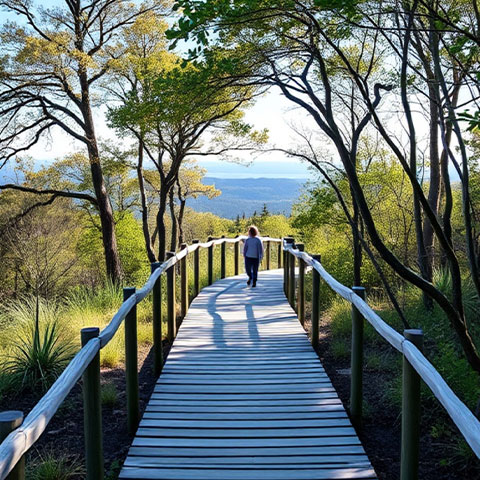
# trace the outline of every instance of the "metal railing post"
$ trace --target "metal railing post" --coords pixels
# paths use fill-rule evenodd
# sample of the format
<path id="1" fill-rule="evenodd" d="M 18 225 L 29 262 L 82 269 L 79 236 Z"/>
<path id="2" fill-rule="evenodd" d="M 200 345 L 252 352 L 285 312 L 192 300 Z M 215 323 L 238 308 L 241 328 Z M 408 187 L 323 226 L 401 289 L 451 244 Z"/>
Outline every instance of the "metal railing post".
<path id="1" fill-rule="evenodd" d="M 305 320 L 305 273 L 306 265 L 303 259 L 299 259 L 299 269 L 298 282 L 297 305 L 297 312 L 299 320 L 302 326 L 304 326 Z M 304 252 L 304 244 L 302 243 L 297 244 L 297 249 L 302 252 Z"/>
<path id="2" fill-rule="evenodd" d="M 240 244 L 240 240 L 237 240 L 234 244 L 234 274 L 235 276 L 239 275 L 239 256 Z M 236 239 L 238 237 L 237 235 Z"/>
<path id="3" fill-rule="evenodd" d="M 421 387 L 421 378 L 413 367 L 404 355 L 403 358 L 403 381 L 402 404 L 401 469 L 400 480 L 418 480 L 419 454 L 420 427 Z M 403 331 L 405 339 L 411 342 L 421 351 L 423 351 L 423 332 L 419 329 L 408 329 Z"/>
<path id="4" fill-rule="evenodd" d="M 278 269 L 282 268 L 282 242 L 279 242 L 277 252 Z"/>
<path id="5" fill-rule="evenodd" d="M 284 292 L 288 299 L 289 297 L 289 277 L 290 279 L 289 270 L 290 264 L 289 259 L 289 255 L 288 251 L 284 248 L 283 249 L 283 254 L 284 276 Z M 293 242 L 293 238 L 289 237 L 284 237 L 283 241 L 281 242 L 283 247 L 284 242 L 288 244 L 294 243 Z"/>
<path id="6" fill-rule="evenodd" d="M 181 316 L 182 320 L 186 315 L 188 310 L 189 303 L 188 286 L 187 259 L 187 256 L 181 259 L 180 264 L 181 286 Z M 182 243 L 179 249 L 183 250 L 187 248 L 187 243 Z"/>
<path id="7" fill-rule="evenodd" d="M 160 374 L 163 366 L 162 326 L 162 309 L 161 286 L 161 275 L 155 283 L 152 290 L 152 318 L 153 338 L 154 374 L 157 378 Z M 152 273 L 161 266 L 160 262 L 151 263 L 151 269 Z"/>
<path id="8" fill-rule="evenodd" d="M 19 427 L 20 427 L 23 422 L 23 412 L 13 410 L 11 411 L 5 411 L 0 413 L 0 443 L 14 430 Z M 25 480 L 25 456 L 22 456 L 10 473 L 6 478 L 6 480 Z"/>
<path id="9" fill-rule="evenodd" d="M 139 421 L 139 397 L 138 374 L 138 361 L 137 322 L 137 310 L 135 304 L 125 318 L 125 364 L 126 386 L 127 408 L 127 426 L 129 434 L 133 436 L 135 434 Z M 135 294 L 136 289 L 132 287 L 127 287 L 123 289 L 123 300 L 126 301 L 130 297 Z"/>
<path id="10" fill-rule="evenodd" d="M 176 335 L 176 319 L 175 276 L 175 265 L 174 265 L 167 269 L 167 338 L 171 345 Z M 175 256 L 175 252 L 166 252 L 166 258 L 167 260 Z"/>
<path id="11" fill-rule="evenodd" d="M 312 271 L 312 302 L 311 325 L 311 339 L 312 345 L 315 350 L 319 347 L 319 333 L 320 311 L 320 275 L 314 268 Z M 312 258 L 320 262 L 321 260 L 321 255 L 312 255 Z"/>
<path id="12" fill-rule="evenodd" d="M 270 270 L 271 266 L 271 243 L 272 242 L 268 241 L 266 243 L 266 269 L 269 270 Z"/>
<path id="13" fill-rule="evenodd" d="M 221 274 L 220 272 L 221 279 L 224 279 L 226 276 L 226 242 L 221 243 Z M 221 239 L 225 239 L 225 235 L 222 235 Z"/>
<path id="14" fill-rule="evenodd" d="M 211 245 L 208 249 L 208 285 L 212 285 L 213 281 L 213 259 L 214 261 L 213 253 L 214 245 Z M 212 241 L 214 237 L 208 237 L 208 242 Z"/>
<path id="15" fill-rule="evenodd" d="M 351 377 L 350 400 L 350 417 L 355 427 L 360 427 L 362 419 L 363 393 L 363 341 L 364 321 L 363 317 L 356 307 L 352 304 L 352 314 L 351 312 L 352 324 L 351 353 Z M 351 288 L 358 296 L 365 300 L 366 296 L 364 287 L 359 286 L 355 286 Z"/>
<path id="16" fill-rule="evenodd" d="M 100 352 L 97 353 L 83 373 L 84 426 L 86 469 L 86 480 L 102 480 L 104 476 L 104 465 L 103 450 L 102 427 L 101 393 L 100 374 Z M 100 330 L 96 327 L 90 327 L 81 329 L 81 341 L 82 347 L 86 345 L 90 339 L 98 337 Z"/>
<path id="17" fill-rule="evenodd" d="M 200 248 L 197 248 L 194 252 L 194 295 L 193 293 L 194 298 L 199 294 L 200 288 L 199 277 L 200 279 L 200 264 L 199 260 Z M 198 244 L 200 240 L 193 240 L 192 244 Z"/>
<path id="18" fill-rule="evenodd" d="M 288 298 L 291 306 L 295 311 L 296 307 L 295 305 L 296 271 L 296 256 L 291 253 L 288 258 L 289 266 L 288 294 Z M 291 243 L 293 248 L 295 247 L 294 240 L 293 237 Z"/>

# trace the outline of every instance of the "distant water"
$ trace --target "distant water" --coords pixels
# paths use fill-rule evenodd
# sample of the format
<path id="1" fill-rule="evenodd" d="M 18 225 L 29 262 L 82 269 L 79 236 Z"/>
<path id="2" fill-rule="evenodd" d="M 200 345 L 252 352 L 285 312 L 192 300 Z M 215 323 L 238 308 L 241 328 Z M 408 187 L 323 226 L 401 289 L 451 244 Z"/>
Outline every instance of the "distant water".
<path id="1" fill-rule="evenodd" d="M 256 174 L 248 173 L 242 173 L 220 172 L 213 171 L 209 170 L 207 175 L 210 177 L 226 179 L 259 179 L 263 178 L 280 179 L 292 179 L 302 181 L 306 181 L 310 178 L 303 173 L 295 174 L 279 173 L 277 174 L 268 172 Z"/>

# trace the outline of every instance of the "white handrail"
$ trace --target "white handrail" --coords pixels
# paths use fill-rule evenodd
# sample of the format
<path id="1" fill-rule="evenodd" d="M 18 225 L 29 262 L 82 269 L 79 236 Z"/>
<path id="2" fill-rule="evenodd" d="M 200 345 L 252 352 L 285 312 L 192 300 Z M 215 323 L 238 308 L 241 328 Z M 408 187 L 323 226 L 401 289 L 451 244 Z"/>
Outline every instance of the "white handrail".
<path id="1" fill-rule="evenodd" d="M 463 402 L 457 396 L 433 366 L 416 346 L 387 324 L 383 320 L 364 300 L 350 289 L 339 282 L 325 270 L 321 263 L 314 259 L 309 255 L 296 249 L 290 244 L 284 242 L 284 249 L 314 268 L 329 286 L 342 297 L 354 305 L 361 312 L 363 316 L 383 338 L 389 342 L 393 347 L 404 355 L 446 410 L 478 458 L 480 458 L 480 422 Z"/>

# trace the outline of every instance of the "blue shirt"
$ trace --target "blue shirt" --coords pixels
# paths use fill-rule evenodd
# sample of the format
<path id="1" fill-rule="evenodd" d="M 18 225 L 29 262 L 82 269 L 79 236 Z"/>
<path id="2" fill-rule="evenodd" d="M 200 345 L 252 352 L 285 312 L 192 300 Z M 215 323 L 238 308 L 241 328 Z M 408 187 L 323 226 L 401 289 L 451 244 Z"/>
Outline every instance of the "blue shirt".
<path id="1" fill-rule="evenodd" d="M 245 241 L 244 245 L 243 252 L 244 257 L 257 258 L 261 261 L 263 257 L 264 251 L 262 241 L 257 237 L 248 237 Z"/>

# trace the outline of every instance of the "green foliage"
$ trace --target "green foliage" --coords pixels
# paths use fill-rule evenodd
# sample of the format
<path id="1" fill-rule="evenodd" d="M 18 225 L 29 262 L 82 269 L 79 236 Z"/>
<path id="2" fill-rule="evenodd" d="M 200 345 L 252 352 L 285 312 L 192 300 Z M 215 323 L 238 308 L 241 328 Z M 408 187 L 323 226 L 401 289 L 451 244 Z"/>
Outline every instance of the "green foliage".
<path id="1" fill-rule="evenodd" d="M 348 342 L 344 339 L 333 339 L 330 346 L 330 350 L 335 359 L 343 360 L 349 358 L 350 354 L 350 348 Z"/>
<path id="2" fill-rule="evenodd" d="M 71 480 L 83 478 L 85 474 L 85 470 L 81 462 L 75 458 L 72 459 L 64 455 L 57 452 L 49 452 L 40 455 L 27 470 L 27 477 L 31 480 Z"/>
<path id="3" fill-rule="evenodd" d="M 119 474 L 121 470 L 122 463 L 118 460 L 114 460 L 111 464 L 109 469 L 107 473 L 106 474 L 105 480 L 117 480 Z"/>
<path id="4" fill-rule="evenodd" d="M 47 323 L 41 327 L 38 316 L 31 324 L 24 335 L 19 337 L 10 358 L 6 363 L 6 372 L 11 375 L 23 389 L 46 391 L 62 372 L 73 355 L 73 348 L 71 344 L 62 339 L 59 326 L 56 321 Z"/>
<path id="5" fill-rule="evenodd" d="M 120 214 L 116 215 L 116 232 L 118 249 L 124 273 L 125 282 L 132 284 L 142 283 L 148 276 L 149 270 L 149 266 L 145 252 L 144 239 L 142 230 L 140 225 L 131 212 L 123 212 Z M 105 274 L 103 258 L 102 239 L 100 231 L 94 227 L 89 227 L 85 231 L 80 240 L 78 246 L 78 253 L 85 263 L 92 271 L 99 272 L 97 276 L 97 282 L 105 278 Z"/>
<path id="6" fill-rule="evenodd" d="M 110 408 L 115 408 L 118 404 L 118 392 L 116 387 L 114 383 L 104 383 L 101 388 L 101 402 L 102 406 Z"/>
<path id="7" fill-rule="evenodd" d="M 467 317 L 474 317 L 478 311 L 480 304 L 476 289 L 471 277 L 467 277 L 462 282 L 462 298 Z M 449 270 L 444 268 L 439 268 L 434 270 L 433 275 L 433 283 L 443 294 L 449 298 L 452 296 L 452 279 Z"/>
<path id="8" fill-rule="evenodd" d="M 71 291 L 65 302 L 69 311 L 80 311 L 85 314 L 92 312 L 110 311 L 119 308 L 123 300 L 123 291 L 120 285 L 108 281 L 100 288 L 88 288 L 84 285 L 80 285 L 71 290 Z"/>

